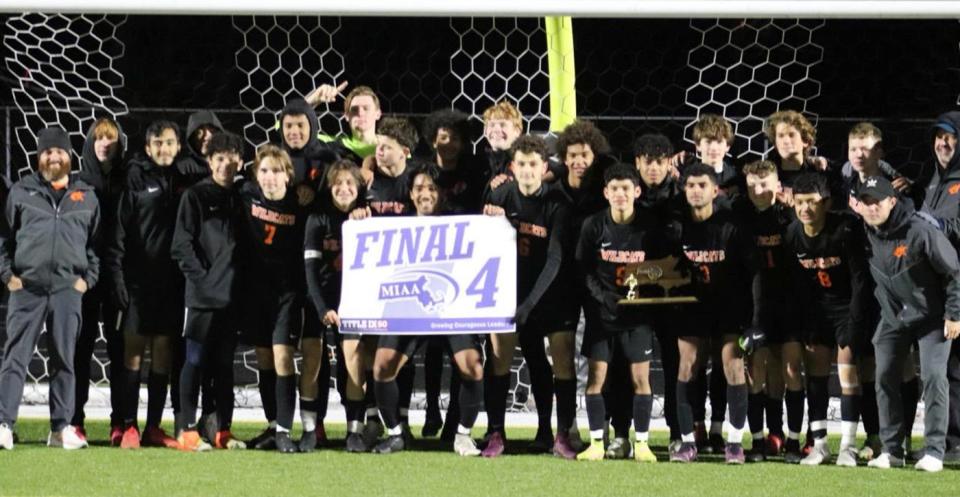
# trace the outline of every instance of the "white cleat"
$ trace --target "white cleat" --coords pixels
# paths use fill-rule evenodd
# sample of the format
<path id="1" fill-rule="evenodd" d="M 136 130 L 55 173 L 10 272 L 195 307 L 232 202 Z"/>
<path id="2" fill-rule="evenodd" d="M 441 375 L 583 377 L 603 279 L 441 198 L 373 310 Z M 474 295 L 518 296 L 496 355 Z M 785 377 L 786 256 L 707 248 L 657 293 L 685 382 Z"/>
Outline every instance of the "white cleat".
<path id="1" fill-rule="evenodd" d="M 810 453 L 800 461 L 800 465 L 805 465 L 814 466 L 819 465 L 826 461 L 830 456 L 829 447 L 824 443 L 815 444 L 811 449 Z"/>
<path id="2" fill-rule="evenodd" d="M 10 427 L 6 423 L 2 423 L 0 426 L 0 449 L 12 450 L 14 447 L 13 433 Z"/>
<path id="3" fill-rule="evenodd" d="M 869 461 L 867 465 L 869 467 L 881 469 L 889 469 L 895 467 L 904 467 L 904 460 L 885 452 L 877 457 Z"/>
<path id="4" fill-rule="evenodd" d="M 457 433 L 455 437 L 453 445 L 454 451 L 459 455 L 465 457 L 474 457 L 478 456 L 482 453 L 478 448 L 475 442 L 470 435 Z"/>
<path id="5" fill-rule="evenodd" d="M 927 472 L 939 472 L 943 470 L 943 461 L 928 454 L 922 457 L 915 465 L 915 469 Z"/>
<path id="6" fill-rule="evenodd" d="M 88 444 L 86 440 L 78 434 L 74 426 L 68 425 L 58 432 L 49 432 L 47 443 L 48 447 L 55 447 L 62 448 L 66 450 L 73 450 L 86 448 Z"/>
<path id="7" fill-rule="evenodd" d="M 852 467 L 856 467 L 858 454 L 855 447 L 846 447 L 848 448 L 841 449 L 838 454 L 836 460 L 836 466 Z"/>

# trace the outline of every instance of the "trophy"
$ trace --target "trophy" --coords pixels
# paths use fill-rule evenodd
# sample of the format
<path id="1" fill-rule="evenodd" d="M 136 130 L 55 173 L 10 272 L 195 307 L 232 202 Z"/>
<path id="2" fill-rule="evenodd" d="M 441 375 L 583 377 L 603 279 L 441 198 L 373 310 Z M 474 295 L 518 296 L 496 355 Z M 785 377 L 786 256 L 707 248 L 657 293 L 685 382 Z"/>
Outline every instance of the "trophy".
<path id="1" fill-rule="evenodd" d="M 645 261 L 638 264 L 631 264 L 626 266 L 624 283 L 629 289 L 625 298 L 617 302 L 622 305 L 659 305 L 697 302 L 696 297 L 690 294 L 692 289 L 690 276 L 679 269 L 678 259 L 672 255 L 664 258 Z"/>

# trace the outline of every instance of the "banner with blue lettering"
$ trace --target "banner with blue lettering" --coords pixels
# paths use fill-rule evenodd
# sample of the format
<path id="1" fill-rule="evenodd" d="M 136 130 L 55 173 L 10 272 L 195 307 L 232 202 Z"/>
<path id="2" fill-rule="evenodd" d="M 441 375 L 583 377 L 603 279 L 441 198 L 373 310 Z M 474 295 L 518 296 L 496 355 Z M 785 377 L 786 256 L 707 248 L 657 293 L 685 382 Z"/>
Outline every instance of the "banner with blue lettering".
<path id="1" fill-rule="evenodd" d="M 516 304 L 516 232 L 504 217 L 476 216 L 376 217 L 343 223 L 343 282 L 339 313 L 342 331 L 348 333 L 387 334 L 483 334 L 515 331 L 514 319 Z"/>

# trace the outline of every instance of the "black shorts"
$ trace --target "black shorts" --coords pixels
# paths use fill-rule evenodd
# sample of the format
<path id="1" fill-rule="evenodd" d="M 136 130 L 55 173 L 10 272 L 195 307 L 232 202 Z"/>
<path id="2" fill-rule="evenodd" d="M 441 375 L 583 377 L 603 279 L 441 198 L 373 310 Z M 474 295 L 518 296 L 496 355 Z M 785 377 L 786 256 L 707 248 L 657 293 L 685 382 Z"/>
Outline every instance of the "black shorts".
<path id="1" fill-rule="evenodd" d="M 303 313 L 302 330 L 301 337 L 305 339 L 312 338 L 325 338 L 328 327 L 322 323 L 322 321 L 313 305 L 304 302 L 302 306 Z"/>
<path id="2" fill-rule="evenodd" d="M 778 303 L 770 303 L 764 307 L 768 310 L 760 316 L 760 326 L 766 335 L 768 344 L 779 345 L 792 342 L 802 342 L 801 319 L 794 313 L 783 307 Z"/>
<path id="3" fill-rule="evenodd" d="M 409 357 L 413 357 L 417 349 L 418 349 L 434 336 L 416 335 L 380 335 L 378 342 L 378 348 L 387 348 L 395 350 Z M 479 336 L 470 334 L 458 334 L 454 335 L 438 336 L 438 338 L 446 338 L 450 354 L 454 355 L 459 352 L 465 350 L 472 349 L 480 351 L 481 349 Z"/>
<path id="4" fill-rule="evenodd" d="M 584 336 L 581 353 L 591 360 L 610 363 L 619 355 L 623 357 L 630 363 L 640 363 L 652 360 L 653 354 L 653 341 L 654 329 L 649 325 L 640 325 L 635 328 L 621 331 L 612 331 L 592 333 Z"/>
<path id="5" fill-rule="evenodd" d="M 223 337 L 236 336 L 237 332 L 235 310 L 229 307 L 218 309 L 187 308 L 184 311 L 184 323 L 183 334 L 185 338 L 201 342 L 206 342 L 207 338 L 212 335 Z"/>
<path id="6" fill-rule="evenodd" d="M 120 322 L 120 329 L 124 334 L 150 336 L 177 336 L 183 328 L 183 293 L 175 290 L 165 291 L 156 291 L 131 287 L 129 291 L 129 304 L 127 309 L 121 311 Z M 109 323 L 109 326 L 116 326 L 116 323 Z"/>
<path id="7" fill-rule="evenodd" d="M 673 317 L 676 321 L 676 337 L 721 337 L 725 335 L 739 335 L 741 331 L 734 312 L 726 311 L 716 306 L 708 306 L 701 304 L 692 304 L 682 308 L 680 312 L 675 313 Z"/>
<path id="8" fill-rule="evenodd" d="M 248 302 L 245 314 L 241 342 L 247 345 L 258 347 L 269 347 L 273 345 L 287 345 L 296 346 L 300 339 L 304 324 L 303 309 L 303 300 L 297 293 L 289 292 L 278 295 L 266 293 Z"/>

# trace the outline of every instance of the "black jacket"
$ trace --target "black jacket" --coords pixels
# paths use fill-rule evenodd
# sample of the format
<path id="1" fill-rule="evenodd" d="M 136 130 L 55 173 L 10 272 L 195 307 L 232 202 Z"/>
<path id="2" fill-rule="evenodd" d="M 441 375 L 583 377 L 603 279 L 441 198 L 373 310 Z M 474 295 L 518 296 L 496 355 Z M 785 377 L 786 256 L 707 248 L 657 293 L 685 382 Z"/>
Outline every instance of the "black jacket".
<path id="1" fill-rule="evenodd" d="M 867 232 L 872 251 L 869 261 L 871 272 L 876 283 L 875 294 L 881 309 L 880 332 L 914 330 L 923 332 L 942 328 L 943 319 L 960 320 L 960 265 L 956 252 L 928 215 L 915 212 L 908 204 L 898 203 L 894 208 L 887 222 L 878 229 L 868 227 Z"/>
<path id="2" fill-rule="evenodd" d="M 339 158 L 333 147 L 320 141 L 317 137 L 318 133 L 318 120 L 314 110 L 303 98 L 294 98 L 287 102 L 279 117 L 279 142 L 288 153 L 294 166 L 294 176 L 292 186 L 297 186 L 305 183 L 317 188 L 323 183 L 323 175 L 327 166 Z M 284 116 L 291 115 L 306 115 L 310 125 L 308 141 L 304 147 L 299 149 L 291 149 L 283 139 L 282 124 Z"/>
<path id="3" fill-rule="evenodd" d="M 171 248 L 171 255 L 177 262 L 186 279 L 185 292 L 185 303 L 188 307 L 214 309 L 227 307 L 233 299 L 237 285 L 235 261 L 237 249 L 236 232 L 239 220 L 239 199 L 236 190 L 220 187 L 209 177 L 184 192 L 180 202 Z"/>
<path id="4" fill-rule="evenodd" d="M 206 159 L 200 150 L 195 149 L 192 144 L 190 138 L 197 129 L 205 125 L 209 125 L 220 131 L 224 130 L 223 126 L 217 116 L 212 111 L 202 110 L 191 114 L 188 118 L 188 122 L 185 136 L 183 138 L 183 145 L 179 159 L 183 161 L 183 170 L 192 175 L 207 176 L 210 174 L 209 166 Z"/>
<path id="5" fill-rule="evenodd" d="M 956 246 L 960 246 L 960 154 L 955 151 L 946 168 L 941 168 L 934 157 L 935 167 L 924 193 L 923 210 L 929 213 L 938 220 L 941 227 L 949 240 Z M 955 128 L 960 129 L 960 111 L 946 113 L 937 118 L 937 122 L 950 122 Z"/>
<path id="6" fill-rule="evenodd" d="M 99 277 L 99 262 L 94 246 L 100 218 L 100 207 L 93 188 L 79 179 L 72 179 L 58 203 L 50 186 L 37 172 L 23 178 L 12 187 L 5 209 L 6 226 L 0 256 L 0 279 L 5 285 L 14 274 L 22 280 L 25 288 L 45 293 L 51 293 L 72 287 L 78 278 L 83 278 L 89 288 L 93 288 Z"/>
<path id="7" fill-rule="evenodd" d="M 95 128 L 92 124 L 86 136 L 82 151 L 80 171 L 75 176 L 94 188 L 100 206 L 101 220 L 100 224 L 104 228 L 99 235 L 96 244 L 97 253 L 100 258 L 104 257 L 108 240 L 108 231 L 114 224 L 117 203 L 124 188 L 126 175 L 123 159 L 127 141 L 126 135 L 120 130 L 117 147 L 113 161 L 109 170 L 103 170 L 103 163 L 96 157 L 94 132 Z"/>
<path id="8" fill-rule="evenodd" d="M 182 193 L 198 180 L 197 176 L 184 173 L 185 163 L 179 161 L 168 167 L 160 167 L 147 157 L 139 157 L 129 161 L 124 190 L 117 205 L 116 220 L 108 236 L 109 241 L 104 260 L 105 272 L 111 277 L 116 288 L 125 288 L 129 285 L 135 288 L 150 287 L 156 291 L 180 291 L 182 276 L 171 256 L 170 250 Z"/>

